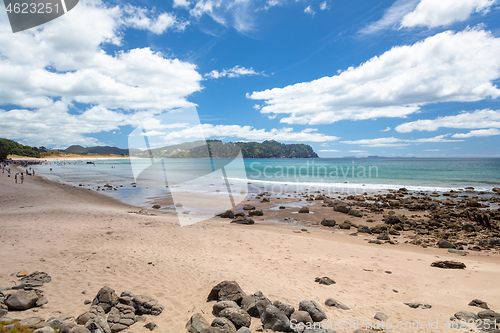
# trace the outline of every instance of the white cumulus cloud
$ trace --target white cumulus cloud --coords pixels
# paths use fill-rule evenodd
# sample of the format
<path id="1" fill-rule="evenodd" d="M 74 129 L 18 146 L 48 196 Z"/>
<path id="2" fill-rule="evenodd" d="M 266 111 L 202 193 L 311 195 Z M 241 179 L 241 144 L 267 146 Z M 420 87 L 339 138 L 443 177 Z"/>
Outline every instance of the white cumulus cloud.
<path id="1" fill-rule="evenodd" d="M 497 0 L 438 0 L 421 0 L 414 10 L 403 17 L 401 21 L 401 27 L 408 27 L 423 26 L 432 28 L 440 26 L 446 26 L 456 22 L 466 21 L 473 13 L 477 12 L 482 13 L 487 12 L 496 1 Z"/>
<path id="2" fill-rule="evenodd" d="M 446 116 L 444 117 L 439 117 L 435 119 L 427 119 L 404 123 L 396 127 L 396 131 L 402 133 L 406 133 L 414 131 L 435 131 L 441 128 L 470 129 L 491 128 L 500 128 L 500 110 L 482 109 L 484 110 L 477 110 L 473 112 L 463 112 L 457 115 Z"/>
<path id="3" fill-rule="evenodd" d="M 373 58 L 357 67 L 352 67 L 337 75 L 283 87 L 254 92 L 247 95 L 248 98 L 265 101 L 260 113 L 284 116 L 280 121 L 284 123 L 313 124 L 327 124 L 342 120 L 359 120 L 386 117 L 403 117 L 419 111 L 421 106 L 432 103 L 453 101 L 458 102 L 478 101 L 487 98 L 496 98 L 500 96 L 500 90 L 492 82 L 500 77 L 500 40 L 487 31 L 475 29 L 469 29 L 457 33 L 448 31 L 429 37 L 415 44 L 395 47 L 379 56 Z"/>
<path id="4" fill-rule="evenodd" d="M 147 29 L 154 29 L 158 32 L 173 26 L 171 21 L 163 23 L 162 13 L 156 16 L 151 12 L 131 7 L 107 6 L 99 0 L 82 0 L 76 7 L 65 15 L 42 26 L 14 34 L 8 33 L 0 34 L 0 105 L 9 105 L 0 110 L 0 133 L 14 139 L 21 139 L 32 144 L 67 144 L 76 143 L 89 144 L 97 142 L 87 134 L 115 130 L 121 125 L 133 123 L 133 118 L 145 111 L 159 113 L 172 108 L 186 107 L 192 105 L 186 98 L 201 88 L 202 77 L 197 71 L 195 65 L 176 59 L 172 59 L 149 48 L 122 49 L 122 41 L 127 27 L 146 28 L 143 21 L 148 20 L 153 25 Z M 8 21 L 5 15 L 0 15 L 0 30 L 9 31 Z M 110 53 L 105 51 L 105 46 L 112 44 L 118 51 Z M 38 142 L 33 141 L 35 137 L 39 138 Z"/>
<path id="5" fill-rule="evenodd" d="M 226 77 L 231 78 L 235 78 L 243 76 L 261 75 L 259 74 L 262 74 L 257 72 L 252 68 L 247 68 L 240 66 L 233 66 L 235 67 L 229 69 L 225 69 L 221 71 L 213 70 L 210 72 L 204 75 L 207 78 L 216 79 Z"/>
<path id="6" fill-rule="evenodd" d="M 473 130 L 467 133 L 458 133 L 453 135 L 452 137 L 455 138 L 461 138 L 480 137 L 484 137 L 500 135 L 500 130 L 496 128 L 489 128 L 491 129 L 487 129 Z"/>

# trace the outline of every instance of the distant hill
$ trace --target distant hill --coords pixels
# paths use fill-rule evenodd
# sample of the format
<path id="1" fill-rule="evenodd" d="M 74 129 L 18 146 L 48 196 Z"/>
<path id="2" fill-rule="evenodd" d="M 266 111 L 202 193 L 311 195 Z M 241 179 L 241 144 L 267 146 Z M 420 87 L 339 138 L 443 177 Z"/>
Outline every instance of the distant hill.
<path id="1" fill-rule="evenodd" d="M 107 154 L 124 155 L 128 155 L 129 153 L 128 149 L 123 149 L 115 147 L 105 146 L 85 147 L 78 145 L 73 145 L 61 151 L 65 153 L 84 154 Z"/>
<path id="2" fill-rule="evenodd" d="M 0 160 L 6 160 L 8 155 L 14 155 L 40 158 L 40 153 L 37 148 L 20 144 L 15 141 L 7 139 L 0 138 Z"/>
<path id="3" fill-rule="evenodd" d="M 255 142 L 235 142 L 240 147 L 244 158 L 318 158 L 318 155 L 314 151 L 310 145 L 302 144 L 285 144 L 272 140 L 266 140 L 261 143 Z"/>
<path id="4" fill-rule="evenodd" d="M 239 142 L 233 143 L 231 142 L 225 143 L 219 140 L 209 140 L 205 141 L 200 140 L 181 144 L 152 149 L 151 150 L 152 155 L 156 158 L 201 158 L 210 156 L 214 158 L 233 158 L 237 155 L 239 146 L 244 158 L 317 158 L 318 156 L 313 150 L 311 146 L 303 144 L 285 144 L 274 141 L 265 141 L 261 143 L 255 142 Z M 149 158 L 149 152 L 136 152 L 132 155 L 139 157 Z"/>

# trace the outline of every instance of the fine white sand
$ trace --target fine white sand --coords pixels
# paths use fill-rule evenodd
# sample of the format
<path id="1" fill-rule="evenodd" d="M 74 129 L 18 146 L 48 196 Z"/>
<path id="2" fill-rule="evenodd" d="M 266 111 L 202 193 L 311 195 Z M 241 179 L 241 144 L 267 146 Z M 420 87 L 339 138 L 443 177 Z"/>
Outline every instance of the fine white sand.
<path id="1" fill-rule="evenodd" d="M 187 227 L 180 227 L 175 216 L 156 212 L 151 215 L 137 214 L 140 209 L 125 205 L 100 193 L 27 176 L 24 184 L 14 184 L 14 178 L 0 172 L 0 287 L 14 286 L 17 280 L 13 273 L 20 271 L 45 271 L 53 280 L 42 287 L 50 302 L 41 308 L 8 314 L 17 317 L 41 316 L 47 320 L 56 310 L 76 316 L 88 309 L 83 300 L 91 300 L 102 286 L 107 285 L 119 292 L 126 290 L 156 298 L 166 307 L 161 316 L 149 318 L 158 324 L 157 332 L 186 332 L 184 326 L 191 315 L 199 311 L 211 322 L 213 302 L 207 303 L 206 297 L 213 286 L 223 280 L 236 280 L 248 294 L 261 290 L 268 298 L 289 303 L 296 307 L 301 300 L 314 300 L 322 304 L 327 316 L 334 323 L 364 320 L 375 323 L 373 317 L 377 311 L 386 312 L 395 332 L 445 332 L 444 324 L 455 312 L 463 310 L 477 312 L 481 309 L 466 305 L 474 298 L 486 301 L 493 310 L 500 311 L 500 254 L 472 253 L 465 257 L 447 253 L 445 249 L 423 248 L 410 245 L 367 244 L 364 236 L 355 237 L 323 227 L 308 227 L 308 232 L 295 233 L 300 227 L 274 223 L 263 217 L 257 218 L 255 226 L 229 224 L 230 220 L 216 218 Z M 429 267 L 437 259 L 463 261 L 468 267 L 464 270 L 448 270 Z M 352 308 L 348 311 L 325 307 L 323 302 L 331 296 Z M 397 322 L 421 322 L 424 330 L 396 329 Z M 431 304 L 433 309 L 412 309 L 402 303 L 414 301 Z M 330 286 L 319 285 L 313 279 L 327 275 L 338 283 Z M 149 332 L 138 323 L 130 328 L 135 332 Z M 252 332 L 261 326 L 260 320 L 252 318 Z M 438 321 L 438 329 L 428 329 L 428 321 Z M 353 326 L 347 330 L 337 329 L 338 332 L 353 332 Z"/>

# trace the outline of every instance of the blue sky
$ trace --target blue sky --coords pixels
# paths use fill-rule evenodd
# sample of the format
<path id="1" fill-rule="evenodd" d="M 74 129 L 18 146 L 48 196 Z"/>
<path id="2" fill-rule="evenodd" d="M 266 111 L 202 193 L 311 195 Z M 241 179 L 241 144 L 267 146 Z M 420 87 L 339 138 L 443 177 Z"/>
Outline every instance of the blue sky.
<path id="1" fill-rule="evenodd" d="M 5 10 L 0 13 L 0 135 L 30 145 L 64 148 L 72 144 L 127 147 L 127 135 L 141 123 L 156 142 L 174 143 L 204 136 L 227 141 L 258 141 L 273 139 L 282 142 L 311 144 L 321 157 L 364 156 L 500 156 L 500 2 L 496 0 L 398 0 L 394 1 L 276 0 L 164 0 L 120 1 L 83 0 L 64 16 L 36 28 L 12 34 Z M 167 125 L 159 121 L 176 109 L 195 105 L 201 123 L 192 127 L 178 122 Z"/>

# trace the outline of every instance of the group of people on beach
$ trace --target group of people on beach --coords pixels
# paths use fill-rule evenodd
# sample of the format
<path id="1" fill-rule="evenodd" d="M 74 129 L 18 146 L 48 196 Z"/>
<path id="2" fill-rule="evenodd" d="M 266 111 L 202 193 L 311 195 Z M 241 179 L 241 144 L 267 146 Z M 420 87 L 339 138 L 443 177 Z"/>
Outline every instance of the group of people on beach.
<path id="1" fill-rule="evenodd" d="M 31 163 L 26 162 L 22 163 L 13 163 L 9 161 L 4 161 L 0 166 L 1 170 L 2 168 L 2 173 L 8 172 L 8 177 L 12 176 L 11 175 L 11 168 L 8 166 L 11 164 L 21 164 L 21 166 L 26 167 L 26 172 L 25 170 L 26 175 L 36 176 L 35 175 L 35 171 L 31 166 L 27 166 Z M 18 183 L 23 184 L 25 175 L 24 172 L 18 173 L 20 172 L 16 172 L 14 176 L 14 179 L 16 184 Z"/>

